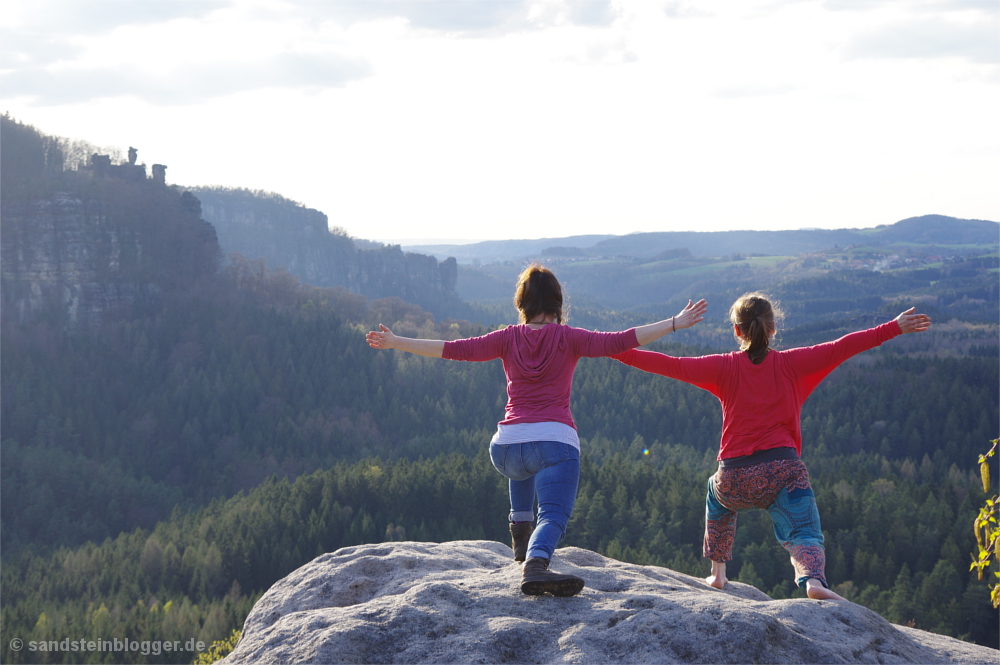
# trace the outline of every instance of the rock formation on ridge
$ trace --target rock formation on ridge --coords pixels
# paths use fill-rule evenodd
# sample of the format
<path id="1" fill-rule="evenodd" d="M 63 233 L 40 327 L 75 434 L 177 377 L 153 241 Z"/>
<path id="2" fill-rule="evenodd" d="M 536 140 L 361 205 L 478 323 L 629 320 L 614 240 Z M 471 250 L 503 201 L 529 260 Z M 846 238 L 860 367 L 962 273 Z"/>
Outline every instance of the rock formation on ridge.
<path id="1" fill-rule="evenodd" d="M 572 547 L 556 550 L 552 568 L 584 577 L 588 586 L 576 598 L 528 597 L 519 592 L 520 568 L 505 545 L 488 541 L 461 541 L 440 544 L 405 542 L 359 545 L 323 555 L 279 581 L 259 600 L 246 620 L 239 645 L 223 662 L 230 664 L 250 663 L 722 663 L 998 663 L 999 651 L 926 632 L 894 625 L 867 609 L 851 603 L 799 599 L 775 601 L 751 586 L 733 582 L 718 592 L 696 578 L 663 568 L 622 563 L 587 550 Z"/>

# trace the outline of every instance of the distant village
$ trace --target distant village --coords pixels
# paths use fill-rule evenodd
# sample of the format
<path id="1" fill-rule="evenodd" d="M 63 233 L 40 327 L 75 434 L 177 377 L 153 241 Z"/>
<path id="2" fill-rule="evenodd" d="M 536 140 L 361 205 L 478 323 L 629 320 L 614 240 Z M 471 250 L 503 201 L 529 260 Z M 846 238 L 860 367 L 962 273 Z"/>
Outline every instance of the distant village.
<path id="1" fill-rule="evenodd" d="M 835 257 L 826 256 L 825 260 L 835 264 L 839 267 L 861 270 L 869 270 L 878 272 L 904 268 L 915 268 L 935 266 L 950 260 L 962 260 L 962 257 L 944 257 L 939 254 L 930 254 L 904 257 L 897 254 L 869 253 L 871 254 L 846 256 L 838 261 Z M 854 249 L 856 246 L 849 246 L 848 250 Z"/>

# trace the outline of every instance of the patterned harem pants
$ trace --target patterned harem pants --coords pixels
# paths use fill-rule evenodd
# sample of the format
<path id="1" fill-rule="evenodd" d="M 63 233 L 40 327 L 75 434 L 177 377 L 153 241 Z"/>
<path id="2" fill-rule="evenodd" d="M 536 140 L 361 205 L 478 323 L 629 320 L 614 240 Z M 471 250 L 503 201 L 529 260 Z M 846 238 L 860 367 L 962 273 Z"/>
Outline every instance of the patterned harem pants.
<path id="1" fill-rule="evenodd" d="M 789 553 L 796 575 L 796 583 L 803 588 L 810 577 L 816 579 L 828 588 L 825 576 L 825 553 L 819 515 L 805 465 L 799 460 L 779 460 L 746 467 L 720 470 L 709 479 L 706 506 L 706 525 L 703 547 L 704 556 L 716 562 L 725 562 L 731 559 L 738 512 L 751 509 L 766 509 L 771 517 L 776 538 Z"/>

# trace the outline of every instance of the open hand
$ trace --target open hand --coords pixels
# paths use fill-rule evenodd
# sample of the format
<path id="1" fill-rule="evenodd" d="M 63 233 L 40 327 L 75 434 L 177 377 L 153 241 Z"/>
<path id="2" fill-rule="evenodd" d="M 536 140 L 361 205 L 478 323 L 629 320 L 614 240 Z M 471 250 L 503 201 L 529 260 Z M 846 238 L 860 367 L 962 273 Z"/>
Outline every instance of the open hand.
<path id="1" fill-rule="evenodd" d="M 366 340 L 371 348 L 380 349 L 391 349 L 396 347 L 396 338 L 390 329 L 382 324 L 379 324 L 380 331 L 369 331 L 366 335 Z"/>
<path id="2" fill-rule="evenodd" d="M 915 307 L 912 307 L 897 316 L 895 319 L 903 334 L 927 331 L 931 324 L 931 320 L 929 316 L 919 313 L 915 313 Z"/>
<path id="3" fill-rule="evenodd" d="M 678 330 L 688 328 L 702 321 L 707 308 L 706 300 L 702 299 L 694 304 L 691 299 L 681 312 L 675 316 L 673 322 L 674 328 Z"/>

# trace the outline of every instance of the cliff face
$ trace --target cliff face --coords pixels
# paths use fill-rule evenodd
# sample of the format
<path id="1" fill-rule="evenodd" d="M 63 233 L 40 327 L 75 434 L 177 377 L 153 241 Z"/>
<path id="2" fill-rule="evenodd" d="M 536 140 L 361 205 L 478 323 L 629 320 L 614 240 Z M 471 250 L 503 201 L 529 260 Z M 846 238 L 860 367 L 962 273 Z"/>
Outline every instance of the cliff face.
<path id="1" fill-rule="evenodd" d="M 444 295 L 454 295 L 457 282 L 457 261 L 451 257 L 439 263 L 434 256 L 404 252 L 397 246 L 377 249 L 359 249 L 346 287 L 372 298 L 397 296 L 409 302 L 430 306 Z"/>
<path id="2" fill-rule="evenodd" d="M 218 274 L 219 247 L 214 229 L 201 218 L 200 206 L 195 196 L 166 185 L 164 164 L 153 164 L 153 176 L 147 180 L 145 166 L 136 164 L 137 149 L 129 148 L 129 163 L 113 164 L 111 155 L 92 154 L 87 164 L 77 160 L 66 169 L 66 149 L 77 152 L 92 145 L 46 136 L 5 116 L 0 117 L 0 185 L 3 195 L 0 218 L 0 306 L 5 322 L 24 324 L 40 321 L 68 330 L 89 327 L 139 302 L 155 303 L 160 294 L 193 291 Z"/>
<path id="3" fill-rule="evenodd" d="M 395 296 L 434 311 L 456 300 L 457 264 L 453 258 L 439 263 L 433 256 L 404 252 L 397 246 L 361 250 L 347 235 L 329 232 L 326 215 L 288 201 L 237 196 L 227 199 L 207 194 L 204 202 L 145 177 L 125 178 L 114 173 L 93 179 L 82 191 L 94 190 L 93 196 L 61 192 L 33 201 L 4 202 L 0 238 L 1 273 L 0 308 L 9 321 L 21 324 L 42 320 L 70 330 L 89 328 L 139 301 L 154 301 L 163 292 L 189 289 L 200 279 L 216 272 L 220 245 L 226 253 L 237 252 L 249 258 L 265 258 L 270 267 L 283 267 L 302 281 L 320 287 L 340 286 L 373 299 Z"/>
<path id="4" fill-rule="evenodd" d="M 93 326 L 106 315 L 133 304 L 140 294 L 153 295 L 158 290 L 151 284 L 142 285 L 124 277 L 122 257 L 140 257 L 143 249 L 136 235 L 109 222 L 103 206 L 95 202 L 85 202 L 73 194 L 61 193 L 30 204 L 6 207 L 3 213 L 3 227 L 0 236 L 0 266 L 2 273 L 0 288 L 3 315 L 19 323 L 42 320 L 65 325 L 71 329 Z"/>
<path id="5" fill-rule="evenodd" d="M 238 190 L 198 188 L 192 190 L 201 202 L 204 219 L 214 225 L 224 254 L 238 253 L 249 259 L 265 258 L 270 268 L 283 267 L 303 282 L 319 287 L 340 286 L 373 299 L 395 296 L 430 309 L 455 296 L 458 270 L 455 258 L 449 258 L 439 263 L 433 256 L 404 252 L 397 246 L 368 249 L 359 248 L 348 235 L 329 231 L 327 215 L 277 196 Z"/>

